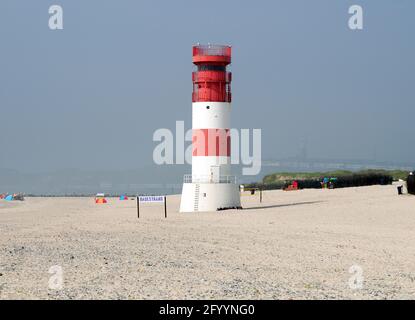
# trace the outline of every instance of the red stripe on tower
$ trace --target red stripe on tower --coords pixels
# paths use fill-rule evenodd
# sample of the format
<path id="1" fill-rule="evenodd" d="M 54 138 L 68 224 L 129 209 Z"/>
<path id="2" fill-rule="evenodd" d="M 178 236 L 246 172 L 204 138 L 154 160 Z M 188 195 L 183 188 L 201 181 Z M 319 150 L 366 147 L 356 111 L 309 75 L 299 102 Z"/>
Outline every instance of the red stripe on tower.
<path id="1" fill-rule="evenodd" d="M 230 157 L 231 150 L 231 146 L 230 129 L 193 129 L 192 143 L 193 149 L 192 156 L 225 156 Z"/>

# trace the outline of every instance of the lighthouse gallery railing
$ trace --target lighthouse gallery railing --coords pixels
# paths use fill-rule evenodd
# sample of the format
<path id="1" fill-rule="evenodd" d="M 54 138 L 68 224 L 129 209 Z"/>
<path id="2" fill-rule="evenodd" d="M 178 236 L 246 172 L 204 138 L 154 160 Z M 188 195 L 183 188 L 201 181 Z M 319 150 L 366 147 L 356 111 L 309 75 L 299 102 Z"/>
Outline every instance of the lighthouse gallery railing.
<path id="1" fill-rule="evenodd" d="M 184 183 L 233 183 L 235 184 L 237 180 L 236 176 L 230 175 L 221 176 L 217 177 L 209 175 L 198 175 L 186 174 L 183 179 Z"/>

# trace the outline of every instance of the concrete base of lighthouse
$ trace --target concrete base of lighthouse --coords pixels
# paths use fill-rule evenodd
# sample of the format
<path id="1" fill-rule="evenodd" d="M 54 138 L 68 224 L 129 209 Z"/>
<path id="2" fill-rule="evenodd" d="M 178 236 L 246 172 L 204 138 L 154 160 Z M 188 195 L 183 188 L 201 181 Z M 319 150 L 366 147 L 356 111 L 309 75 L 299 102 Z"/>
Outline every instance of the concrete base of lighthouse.
<path id="1" fill-rule="evenodd" d="M 231 183 L 184 183 L 182 193 L 180 208 L 180 212 L 202 212 L 217 211 L 218 209 L 239 208 L 241 207 L 239 188 L 238 185 Z"/>

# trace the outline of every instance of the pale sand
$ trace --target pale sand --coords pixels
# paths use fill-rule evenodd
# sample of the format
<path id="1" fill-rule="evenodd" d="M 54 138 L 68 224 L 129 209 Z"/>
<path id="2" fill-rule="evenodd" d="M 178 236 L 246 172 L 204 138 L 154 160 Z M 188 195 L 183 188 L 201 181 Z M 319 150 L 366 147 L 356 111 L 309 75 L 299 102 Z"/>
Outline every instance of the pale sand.
<path id="1" fill-rule="evenodd" d="M 328 190 L 276 191 L 264 192 L 263 203 L 259 203 L 258 196 L 242 196 L 243 205 L 247 210 L 210 213 L 178 214 L 180 196 L 168 196 L 168 218 L 164 220 L 163 205 L 142 206 L 141 219 L 137 220 L 135 202 L 110 199 L 108 205 L 96 205 L 91 198 L 29 198 L 26 202 L 0 205 L 0 299 L 68 299 L 174 299 L 178 298 L 253 299 L 346 299 L 415 298 L 415 196 L 397 196 L 396 186 L 374 186 L 369 187 Z M 48 289 L 49 267 L 59 264 L 63 269 L 63 290 Z M 363 271 L 363 288 L 354 290 L 349 287 L 349 267 L 359 265 Z"/>

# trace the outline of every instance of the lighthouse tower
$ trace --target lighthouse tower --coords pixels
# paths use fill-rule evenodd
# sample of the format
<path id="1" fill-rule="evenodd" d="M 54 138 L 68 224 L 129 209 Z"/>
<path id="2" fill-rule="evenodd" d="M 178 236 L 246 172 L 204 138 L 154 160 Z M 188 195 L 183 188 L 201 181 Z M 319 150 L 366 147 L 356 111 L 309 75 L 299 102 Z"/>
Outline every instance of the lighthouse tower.
<path id="1" fill-rule="evenodd" d="M 184 175 L 184 181 L 180 208 L 180 212 L 215 211 L 219 209 L 241 208 L 239 189 L 235 177 L 231 175 L 230 143 L 231 87 L 232 74 L 225 69 L 231 62 L 231 47 L 215 45 L 195 45 L 193 49 L 193 62 L 197 69 L 192 75 L 193 87 L 192 102 L 192 175 Z"/>

